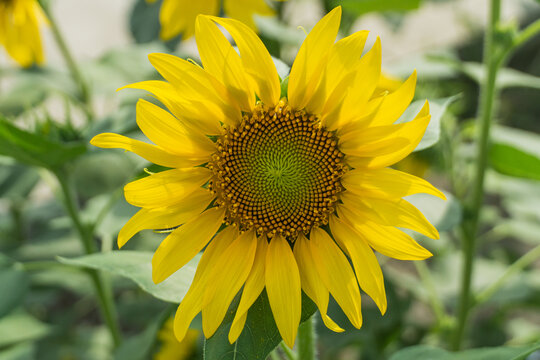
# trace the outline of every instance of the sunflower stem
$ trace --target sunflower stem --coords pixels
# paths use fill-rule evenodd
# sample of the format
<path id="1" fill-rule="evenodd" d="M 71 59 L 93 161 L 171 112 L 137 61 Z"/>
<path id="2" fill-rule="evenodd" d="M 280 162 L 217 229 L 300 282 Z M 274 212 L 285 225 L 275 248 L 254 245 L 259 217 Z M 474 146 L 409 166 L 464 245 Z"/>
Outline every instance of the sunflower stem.
<path id="1" fill-rule="evenodd" d="M 311 318 L 300 324 L 298 332 L 298 360 L 314 360 L 317 358 L 316 353 L 316 334 L 315 330 L 316 320 L 314 315 Z"/>
<path id="2" fill-rule="evenodd" d="M 463 264 L 460 295 L 458 309 L 458 318 L 451 346 L 456 351 L 461 348 L 463 336 L 471 306 L 471 279 L 473 274 L 475 253 L 480 213 L 484 197 L 484 180 L 488 157 L 490 128 L 494 111 L 494 100 L 497 93 L 496 82 L 497 74 L 502 62 L 496 53 L 496 30 L 500 16 L 501 0 L 490 0 L 490 13 L 484 40 L 483 61 L 486 73 L 485 81 L 481 85 L 480 90 L 479 125 L 478 129 L 477 152 L 473 191 L 471 197 L 471 202 L 465 206 L 465 219 L 462 224 L 462 240 Z"/>
<path id="3" fill-rule="evenodd" d="M 76 62 L 73 57 L 61 32 L 50 8 L 48 1 L 40 1 L 40 4 L 46 15 L 55 41 L 66 64 L 67 65 L 72 77 L 79 89 L 80 100 L 84 106 L 83 109 L 87 117 L 88 122 L 92 122 L 94 118 L 92 107 L 91 95 L 87 84 Z"/>
<path id="4" fill-rule="evenodd" d="M 79 216 L 78 206 L 76 200 L 76 195 L 74 189 L 69 180 L 68 176 L 61 170 L 55 170 L 54 174 L 59 182 L 64 201 L 65 207 L 80 237 L 86 254 L 96 253 L 97 249 L 94 240 L 93 233 L 90 229 L 84 225 Z M 115 347 L 121 343 L 121 335 L 118 324 L 115 305 L 113 299 L 111 288 L 105 278 L 97 271 L 89 268 L 87 271 L 95 288 L 101 313 L 104 320 L 110 331 Z"/>
<path id="5" fill-rule="evenodd" d="M 296 358 L 296 354 L 282 341 L 280 344 L 280 346 L 285 355 L 285 357 L 289 360 L 297 360 Z"/>

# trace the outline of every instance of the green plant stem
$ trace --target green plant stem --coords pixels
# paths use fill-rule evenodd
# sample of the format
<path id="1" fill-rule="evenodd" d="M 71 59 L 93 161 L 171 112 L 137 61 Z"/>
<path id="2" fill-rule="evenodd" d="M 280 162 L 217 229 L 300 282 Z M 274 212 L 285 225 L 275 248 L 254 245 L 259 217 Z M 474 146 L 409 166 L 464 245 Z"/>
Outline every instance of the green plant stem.
<path id="1" fill-rule="evenodd" d="M 496 96 L 496 78 L 501 62 L 495 55 L 495 32 L 500 16 L 501 0 L 490 0 L 490 14 L 484 41 L 483 62 L 487 73 L 485 80 L 481 85 L 480 92 L 479 123 L 479 133 L 477 143 L 477 156 L 471 202 L 465 206 L 465 219 L 462 224 L 462 240 L 463 264 L 461 286 L 458 309 L 458 319 L 452 343 L 453 350 L 459 350 L 462 345 L 462 341 L 471 305 L 471 280 L 473 272 L 476 246 L 476 238 L 478 230 L 479 218 L 484 196 L 484 181 L 488 158 L 488 152 L 490 128 L 494 110 L 494 100 Z"/>
<path id="2" fill-rule="evenodd" d="M 538 19 L 532 23 L 520 32 L 514 40 L 512 46 L 508 51 L 509 54 L 512 50 L 517 48 L 539 33 L 540 33 L 540 19 Z"/>
<path id="3" fill-rule="evenodd" d="M 80 70 L 69 49 L 50 9 L 48 4 L 42 2 L 42 7 L 49 21 L 49 24 L 54 38 L 70 72 L 72 77 L 79 89 L 79 93 L 81 101 L 84 105 L 83 109 L 87 116 L 88 121 L 92 123 L 94 116 L 92 108 L 91 94 L 88 86 Z"/>
<path id="4" fill-rule="evenodd" d="M 504 274 L 500 278 L 485 289 L 476 297 L 475 305 L 486 301 L 504 285 L 507 281 L 510 278 L 539 258 L 540 258 L 540 244 L 526 253 L 507 268 Z"/>
<path id="5" fill-rule="evenodd" d="M 298 360 L 316 360 L 316 338 L 315 325 L 316 320 L 314 315 L 311 318 L 300 324 L 298 332 Z"/>
<path id="6" fill-rule="evenodd" d="M 104 320 L 110 331 L 115 347 L 121 343 L 121 336 L 117 319 L 116 310 L 110 286 L 106 286 L 105 279 L 96 270 L 88 269 L 87 271 L 93 283 L 97 294 L 100 310 Z M 79 216 L 78 208 L 75 195 L 72 187 L 67 176 L 61 171 L 54 171 L 60 185 L 66 209 L 79 235 L 86 253 L 89 254 L 96 252 L 96 246 L 94 242 L 93 235 L 89 228 L 85 227 Z"/>
<path id="7" fill-rule="evenodd" d="M 437 295 L 437 293 L 431 276 L 428 267 L 424 261 L 413 261 L 425 289 L 427 290 L 428 294 L 428 299 L 432 309 L 436 317 L 439 324 L 445 323 L 448 317 L 444 309 L 444 306 Z"/>
<path id="8" fill-rule="evenodd" d="M 271 360 L 281 360 L 281 358 L 279 354 L 278 355 L 277 350 L 275 350 L 271 352 L 270 355 Z"/>
<path id="9" fill-rule="evenodd" d="M 296 354 L 290 349 L 289 349 L 287 345 L 282 341 L 280 344 L 280 346 L 285 355 L 288 360 L 296 360 Z"/>

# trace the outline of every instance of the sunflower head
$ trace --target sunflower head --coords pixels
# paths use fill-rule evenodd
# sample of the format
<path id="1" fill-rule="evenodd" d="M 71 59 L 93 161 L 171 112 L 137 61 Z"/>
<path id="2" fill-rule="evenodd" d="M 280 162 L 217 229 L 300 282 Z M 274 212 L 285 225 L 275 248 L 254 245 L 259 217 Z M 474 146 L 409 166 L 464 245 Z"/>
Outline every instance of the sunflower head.
<path id="1" fill-rule="evenodd" d="M 443 194 L 423 179 L 389 168 L 413 151 L 421 139 L 430 119 L 428 101 L 413 120 L 405 123 L 396 123 L 414 97 L 416 72 L 394 91 L 381 91 L 381 46 L 379 38 L 365 55 L 361 57 L 368 33 L 361 31 L 335 42 L 342 12 L 339 6 L 322 19 L 309 34 L 300 49 L 289 74 L 287 96 L 281 99 L 281 82 L 272 60 L 262 42 L 250 28 L 236 20 L 199 16 L 194 29 L 203 67 L 167 54 L 151 54 L 150 61 L 167 81 L 148 81 L 128 86 L 151 91 L 170 111 L 140 99 L 137 107 L 137 121 L 141 129 L 155 145 L 114 134 L 100 134 L 90 141 L 96 146 L 131 150 L 148 160 L 171 169 L 130 183 L 125 188 L 126 201 L 142 208 L 120 231 L 119 247 L 140 230 L 174 228 L 157 249 L 152 262 L 154 282 L 161 282 L 204 249 L 193 283 L 178 308 L 174 325 L 176 337 L 182 339 L 194 317 L 201 311 L 205 337 L 212 336 L 222 321 L 234 297 L 242 293 L 229 334 L 230 343 L 236 341 L 242 332 L 249 308 L 265 289 L 280 334 L 289 346 L 293 346 L 300 318 L 302 289 L 315 303 L 326 326 L 335 331 L 344 331 L 326 313 L 331 294 L 354 326 L 359 328 L 362 324 L 360 287 L 374 300 L 382 313 L 386 312 L 386 297 L 382 273 L 373 250 L 401 260 L 424 259 L 432 255 L 399 228 L 407 228 L 437 239 L 438 232 L 417 209 L 402 197 L 417 193 L 427 193 L 443 198 Z M 239 51 L 234 49 L 216 25 L 221 25 L 233 38 Z"/>

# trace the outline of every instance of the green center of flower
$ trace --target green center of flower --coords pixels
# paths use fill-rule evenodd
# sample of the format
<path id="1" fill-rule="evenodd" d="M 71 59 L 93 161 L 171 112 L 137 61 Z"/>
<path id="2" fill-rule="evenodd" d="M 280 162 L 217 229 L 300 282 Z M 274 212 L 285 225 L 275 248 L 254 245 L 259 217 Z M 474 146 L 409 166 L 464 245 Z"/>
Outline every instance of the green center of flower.
<path id="1" fill-rule="evenodd" d="M 256 229 L 259 234 L 265 233 L 271 236 L 278 232 L 286 236 L 295 236 L 301 231 L 308 233 L 313 226 L 327 223 L 329 214 L 334 210 L 334 204 L 337 200 L 337 193 L 341 190 L 340 178 L 344 170 L 341 160 L 343 154 L 338 150 L 335 136 L 320 126 L 317 118 L 302 111 L 293 112 L 283 99 L 276 109 L 266 110 L 259 105 L 250 116 L 246 116 L 238 127 L 231 128 L 217 141 L 218 149 L 210 165 L 214 173 L 210 188 L 218 194 L 218 203 L 227 207 L 227 222 L 237 224 L 241 230 Z"/>

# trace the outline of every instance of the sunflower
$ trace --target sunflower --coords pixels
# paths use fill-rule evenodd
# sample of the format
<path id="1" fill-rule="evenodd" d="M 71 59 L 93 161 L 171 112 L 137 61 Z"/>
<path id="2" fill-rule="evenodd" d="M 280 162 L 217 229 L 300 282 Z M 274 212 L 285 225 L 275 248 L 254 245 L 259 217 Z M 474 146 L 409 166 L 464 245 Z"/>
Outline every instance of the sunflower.
<path id="1" fill-rule="evenodd" d="M 192 37 L 195 31 L 195 26 L 196 18 L 199 14 L 212 15 L 219 15 L 221 0 L 215 0 L 194 1 L 190 0 L 163 0 L 160 10 L 160 16 L 161 29 L 160 36 L 162 40 L 169 40 L 181 33 L 184 40 Z M 223 0 L 224 13 L 228 16 L 241 21 L 248 25 L 251 29 L 256 30 L 256 25 L 254 19 L 254 15 L 269 16 L 274 15 L 274 10 L 267 4 L 265 0 Z M 157 0 L 147 0 L 151 4 Z M 287 1 L 285 0 L 276 0 L 279 1 Z"/>
<path id="2" fill-rule="evenodd" d="M 130 219 L 118 234 L 119 247 L 142 229 L 173 229 L 156 250 L 152 261 L 153 279 L 158 284 L 183 266 L 204 248 L 192 285 L 176 312 L 174 328 L 177 339 L 183 339 L 194 316 L 202 312 L 203 332 L 207 338 L 212 336 L 222 321 L 234 297 L 242 292 L 229 335 L 229 342 L 234 343 L 242 331 L 250 307 L 262 292 L 266 291 L 275 322 L 285 343 L 293 347 L 301 315 L 301 290 L 317 305 L 325 325 L 333 331 L 344 331 L 326 313 L 331 294 L 356 329 L 362 326 L 360 287 L 373 299 L 384 315 L 387 305 L 382 272 L 373 251 L 401 260 L 425 259 L 432 254 L 398 228 L 411 229 L 432 238 L 439 238 L 438 232 L 413 205 L 401 198 L 416 193 L 425 193 L 444 198 L 443 194 L 427 182 L 388 167 L 410 154 L 419 143 L 430 120 L 428 101 L 411 122 L 394 124 L 413 99 L 416 79 L 415 72 L 395 91 L 374 96 L 381 70 L 381 46 L 379 38 L 370 50 L 360 58 L 369 32 L 361 31 L 335 42 L 342 12 L 340 6 L 325 16 L 311 31 L 301 46 L 288 77 L 287 96 L 281 97 L 280 79 L 269 54 L 261 41 L 249 27 L 236 20 L 205 16 L 197 17 L 196 38 L 203 67 L 167 54 L 150 54 L 149 60 L 167 81 L 147 81 L 127 86 L 150 91 L 171 112 L 142 99 L 137 103 L 137 122 L 142 131 L 155 145 L 110 133 L 97 135 L 90 143 L 103 148 L 121 148 L 136 153 L 151 162 L 171 168 L 125 185 L 125 200 L 142 209 Z M 239 55 L 216 25 L 227 30 L 237 44 Z"/>
<path id="3" fill-rule="evenodd" d="M 40 22 L 47 20 L 41 8 L 36 0 L 0 0 L 0 44 L 4 46 L 8 54 L 22 67 L 28 67 L 35 63 L 39 64 L 43 63 L 44 59 L 39 29 Z"/>

